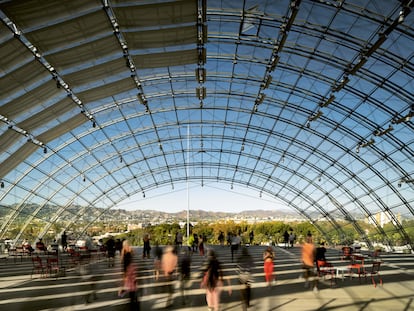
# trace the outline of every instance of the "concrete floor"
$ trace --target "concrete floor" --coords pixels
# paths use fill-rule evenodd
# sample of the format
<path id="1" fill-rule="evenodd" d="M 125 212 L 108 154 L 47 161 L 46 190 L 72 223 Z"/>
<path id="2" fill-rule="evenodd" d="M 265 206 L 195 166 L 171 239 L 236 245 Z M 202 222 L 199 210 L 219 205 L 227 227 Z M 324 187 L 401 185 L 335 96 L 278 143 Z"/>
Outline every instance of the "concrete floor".
<path id="1" fill-rule="evenodd" d="M 271 288 L 267 287 L 264 281 L 262 260 L 263 246 L 250 246 L 249 250 L 255 261 L 255 267 L 253 271 L 252 297 L 250 310 L 270 311 L 321 310 L 344 310 L 349 311 L 366 310 L 414 310 L 414 256 L 410 254 L 382 254 L 382 264 L 380 273 L 384 284 L 373 287 L 370 277 L 361 281 L 356 277 L 350 278 L 346 273 L 343 280 L 340 276 L 332 287 L 329 279 L 319 279 L 318 293 L 309 288 L 305 288 L 300 261 L 300 247 L 289 248 L 275 247 L 276 259 L 275 264 L 276 282 Z M 115 267 L 109 267 L 105 258 L 95 258 L 93 265 L 95 277 L 92 281 L 82 276 L 76 267 L 68 268 L 64 276 L 43 278 L 37 273 L 31 279 L 32 261 L 28 258 L 14 260 L 10 258 L 1 260 L 0 265 L 0 310 L 9 311 L 22 310 L 26 311 L 44 310 L 128 310 L 128 298 L 118 298 L 117 292 L 120 285 L 121 273 L 119 257 L 115 261 Z M 153 259 L 141 259 L 142 249 L 136 249 L 135 259 L 139 269 L 140 299 L 141 310 L 166 310 L 166 282 L 153 280 Z M 192 258 L 192 277 L 189 288 L 186 292 L 186 301 L 183 305 L 179 290 L 175 291 L 173 304 L 168 310 L 189 310 L 194 311 L 207 310 L 204 290 L 200 288 L 199 270 L 205 258 L 195 253 Z M 210 246 L 215 249 L 227 277 L 231 279 L 232 294 L 227 293 L 228 287 L 224 288 L 221 297 L 221 311 L 243 310 L 241 301 L 235 262 L 231 262 L 230 247 Z M 328 249 L 327 258 L 337 267 L 341 262 L 338 250 Z M 94 284 L 96 291 L 96 299 L 87 305 L 84 298 Z"/>

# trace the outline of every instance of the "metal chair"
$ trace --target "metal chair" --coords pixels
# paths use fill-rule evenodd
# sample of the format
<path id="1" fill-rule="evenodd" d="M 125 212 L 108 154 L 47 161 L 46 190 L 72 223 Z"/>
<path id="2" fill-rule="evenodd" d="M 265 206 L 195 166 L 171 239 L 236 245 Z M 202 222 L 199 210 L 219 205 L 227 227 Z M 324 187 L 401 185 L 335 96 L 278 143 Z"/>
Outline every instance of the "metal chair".
<path id="1" fill-rule="evenodd" d="M 375 288 L 377 284 L 375 281 L 374 275 L 375 277 L 375 274 L 378 278 L 380 285 L 384 284 L 383 283 L 382 279 L 379 272 L 380 271 L 381 263 L 380 261 L 374 261 L 372 264 L 371 271 L 367 273 L 369 273 L 370 274 L 372 282 Z"/>
<path id="2" fill-rule="evenodd" d="M 364 256 L 354 255 L 350 267 L 351 278 L 354 270 L 356 270 L 356 272 L 358 275 L 360 283 L 361 283 L 361 276 L 365 276 L 365 279 L 367 273 L 364 266 L 364 262 L 365 258 Z"/>
<path id="3" fill-rule="evenodd" d="M 32 265 L 31 278 L 33 278 L 33 274 L 35 273 L 40 274 L 40 277 L 44 277 L 45 275 L 45 267 L 43 264 L 42 259 L 38 256 L 33 256 L 31 257 L 32 261 Z"/>
<path id="4" fill-rule="evenodd" d="M 54 272 L 56 279 L 57 279 L 59 275 L 60 271 L 59 262 L 57 257 L 49 257 L 51 258 L 47 258 L 47 274 L 51 276 Z"/>
<path id="5" fill-rule="evenodd" d="M 335 282 L 336 285 L 335 270 L 335 269 L 332 264 L 328 262 L 325 260 L 317 260 L 317 266 L 318 276 L 320 277 L 324 276 L 324 280 L 327 275 L 330 275 L 330 282 L 331 288 Z"/>

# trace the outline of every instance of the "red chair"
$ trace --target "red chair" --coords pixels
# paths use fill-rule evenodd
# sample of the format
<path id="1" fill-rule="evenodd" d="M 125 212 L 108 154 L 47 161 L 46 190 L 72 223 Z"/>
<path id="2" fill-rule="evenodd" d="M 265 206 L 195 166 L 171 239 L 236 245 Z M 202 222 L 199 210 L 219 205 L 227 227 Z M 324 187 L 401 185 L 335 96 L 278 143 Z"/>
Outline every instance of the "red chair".
<path id="1" fill-rule="evenodd" d="M 79 251 L 77 251 L 71 248 L 68 248 L 67 252 L 68 252 L 70 260 L 70 264 L 72 267 L 76 267 L 79 264 L 81 256 Z"/>
<path id="2" fill-rule="evenodd" d="M 361 276 L 365 276 L 365 279 L 367 273 L 364 266 L 364 262 L 365 258 L 362 256 L 356 255 L 354 255 L 350 267 L 351 278 L 352 277 L 352 273 L 355 271 L 358 275 L 360 283 L 361 283 Z"/>
<path id="3" fill-rule="evenodd" d="M 372 282 L 375 288 L 377 283 L 376 283 L 374 278 L 375 274 L 377 276 L 381 286 L 383 283 L 382 279 L 379 273 L 380 269 L 381 263 L 380 261 L 374 261 L 372 264 L 371 271 L 367 273 L 369 273 L 370 274 Z"/>
<path id="4" fill-rule="evenodd" d="M 57 257 L 49 257 L 51 258 L 47 258 L 47 273 L 50 277 L 53 274 L 55 274 L 56 279 L 58 278 L 60 271 L 59 262 Z"/>
<path id="5" fill-rule="evenodd" d="M 40 277 L 44 277 L 45 275 L 45 267 L 43 264 L 42 259 L 38 256 L 33 256 L 32 258 L 31 256 L 32 262 L 32 267 L 31 278 L 33 278 L 33 274 L 35 273 L 40 274 Z"/>
<path id="6" fill-rule="evenodd" d="M 336 285 L 335 270 L 333 266 L 333 265 L 325 260 L 317 260 L 317 266 L 318 276 L 320 277 L 324 276 L 324 280 L 327 275 L 330 275 L 330 282 L 331 288 L 335 282 Z"/>

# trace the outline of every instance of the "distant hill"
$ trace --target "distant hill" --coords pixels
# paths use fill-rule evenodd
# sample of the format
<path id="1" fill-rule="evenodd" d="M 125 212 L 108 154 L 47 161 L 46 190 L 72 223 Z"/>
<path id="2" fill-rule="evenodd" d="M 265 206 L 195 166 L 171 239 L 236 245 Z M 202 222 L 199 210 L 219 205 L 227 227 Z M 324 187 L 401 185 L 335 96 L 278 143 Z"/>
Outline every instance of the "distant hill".
<path id="1" fill-rule="evenodd" d="M 217 212 L 201 210 L 190 210 L 191 220 L 215 220 L 233 218 L 255 218 L 259 219 L 272 218 L 298 217 L 298 214 L 293 211 L 281 210 L 276 210 L 272 211 L 266 210 L 252 210 L 242 211 L 237 213 L 227 212 Z M 187 210 L 183 210 L 179 212 L 170 213 L 152 210 L 136 210 L 134 211 L 125 211 L 125 213 L 129 214 L 134 217 L 147 217 L 151 215 L 153 217 L 167 218 L 182 219 L 186 219 L 187 215 Z"/>

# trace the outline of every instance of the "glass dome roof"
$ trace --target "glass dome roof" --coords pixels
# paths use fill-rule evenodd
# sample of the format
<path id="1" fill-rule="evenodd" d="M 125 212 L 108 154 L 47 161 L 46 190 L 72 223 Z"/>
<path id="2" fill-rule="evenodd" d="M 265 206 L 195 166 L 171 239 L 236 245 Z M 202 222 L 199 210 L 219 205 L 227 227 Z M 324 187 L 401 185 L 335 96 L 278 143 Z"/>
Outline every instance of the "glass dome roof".
<path id="1" fill-rule="evenodd" d="M 17 218 L 24 217 L 25 223 L 16 240 L 35 218 L 44 222 L 43 235 L 64 215 L 70 215 L 73 224 L 82 216 L 88 206 L 100 207 L 104 213 L 136 193 L 148 193 L 155 189 L 169 189 L 190 179 L 201 183 L 238 184 L 284 202 L 318 227 L 318 220 L 330 221 L 340 233 L 341 227 L 335 219 L 347 220 L 369 244 L 371 242 L 355 220 L 357 214 L 370 218 L 386 241 L 389 234 L 383 231 L 375 216 L 381 212 L 391 218 L 396 233 L 413 248 L 413 243 L 402 224 L 402 220 L 413 218 L 414 129 L 412 119 L 414 112 L 414 1 L 342 0 L 272 0 L 240 1 L 228 0 L 134 1 L 130 0 L 58 1 L 29 0 L 25 1 L 0 1 L 0 147 L 1 210 L 4 221 L 0 226 L 0 238 L 7 237 Z M 55 207 L 54 218 L 44 218 L 42 208 Z M 73 210 L 74 205 L 85 208 Z"/>

